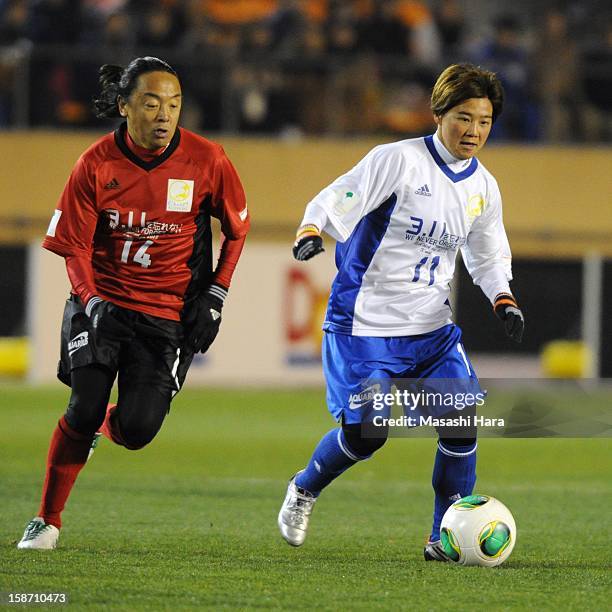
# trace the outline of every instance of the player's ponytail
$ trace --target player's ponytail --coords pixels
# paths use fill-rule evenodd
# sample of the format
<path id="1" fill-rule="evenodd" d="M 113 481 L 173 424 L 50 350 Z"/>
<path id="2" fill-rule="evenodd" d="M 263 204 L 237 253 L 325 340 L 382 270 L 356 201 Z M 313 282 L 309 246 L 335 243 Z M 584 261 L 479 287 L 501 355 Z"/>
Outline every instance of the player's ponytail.
<path id="1" fill-rule="evenodd" d="M 96 118 L 110 118 L 119 117 L 118 102 L 120 83 L 124 68 L 117 65 L 105 64 L 99 68 L 99 83 L 101 90 L 99 97 L 93 100 Z"/>
<path id="2" fill-rule="evenodd" d="M 99 97 L 94 99 L 93 104 L 96 117 L 101 118 L 109 118 L 120 117 L 118 105 L 118 99 L 128 100 L 136 85 L 137 80 L 140 75 L 145 73 L 159 71 L 177 75 L 174 69 L 166 62 L 158 58 L 148 56 L 134 59 L 124 70 L 122 66 L 106 64 L 99 68 L 99 82 L 101 90 Z"/>

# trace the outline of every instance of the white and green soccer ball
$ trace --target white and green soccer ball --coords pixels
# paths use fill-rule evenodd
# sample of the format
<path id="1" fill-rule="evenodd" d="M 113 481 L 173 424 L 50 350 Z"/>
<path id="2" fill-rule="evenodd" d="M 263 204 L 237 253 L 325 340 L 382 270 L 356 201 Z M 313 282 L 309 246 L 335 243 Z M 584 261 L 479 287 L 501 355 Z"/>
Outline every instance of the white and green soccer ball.
<path id="1" fill-rule="evenodd" d="M 461 565 L 490 567 L 502 564 L 511 554 L 516 542 L 517 531 L 514 519 L 510 511 L 502 502 L 490 496 L 474 494 L 463 498 L 455 502 L 448 508 L 441 521 L 441 545 L 452 561 Z"/>

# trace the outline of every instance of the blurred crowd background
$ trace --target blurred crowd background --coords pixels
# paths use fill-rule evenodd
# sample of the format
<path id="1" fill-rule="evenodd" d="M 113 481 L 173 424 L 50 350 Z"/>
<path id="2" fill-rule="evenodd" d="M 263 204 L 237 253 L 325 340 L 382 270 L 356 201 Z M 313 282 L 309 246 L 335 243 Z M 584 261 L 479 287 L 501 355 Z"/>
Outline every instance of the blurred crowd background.
<path id="1" fill-rule="evenodd" d="M 434 126 L 429 104 L 431 89 L 440 70 L 451 63 L 471 61 L 498 73 L 506 89 L 506 106 L 490 137 L 500 145 L 487 149 L 482 158 L 503 186 L 505 222 L 514 253 L 514 290 L 526 314 L 529 328 L 521 345 L 503 341 L 489 305 L 460 264 L 455 281 L 456 317 L 471 351 L 486 358 L 478 367 L 482 376 L 512 376 L 612 377 L 612 327 L 604 306 L 612 301 L 612 225 L 609 178 L 612 131 L 612 5 L 609 0 L 199 0 L 0 0 L 0 140 L 4 152 L 0 217 L 0 294 L 8 298 L 0 302 L 0 372 L 52 380 L 55 374 L 57 333 L 66 280 L 60 261 L 49 275 L 40 266 L 52 264 L 39 247 L 57 197 L 76 158 L 93 140 L 116 125 L 93 117 L 92 100 L 98 91 L 98 68 L 105 63 L 124 65 L 137 56 L 154 55 L 167 60 L 180 74 L 184 95 L 181 124 L 215 140 L 220 139 L 241 174 L 256 222 L 239 272 L 242 276 L 234 318 L 223 334 L 228 347 L 253 337 L 252 323 L 237 312 L 247 300 L 256 316 L 261 339 L 246 344 L 257 347 L 265 343 L 274 384 L 308 379 L 319 384 L 320 319 L 330 285 L 326 275 L 292 266 L 289 247 L 306 202 L 324 185 L 351 166 L 375 143 L 432 133 Z M 234 350 L 218 345 L 214 358 L 201 368 L 201 381 L 235 380 Z M 262 382 L 262 360 L 247 358 L 253 379 Z M 291 297 L 305 291 L 308 307 Z M 253 308 L 254 295 L 265 296 L 265 303 Z"/>
<path id="2" fill-rule="evenodd" d="M 156 55 L 172 63 L 181 75 L 185 98 L 183 124 L 195 130 L 284 135 L 345 135 L 383 133 L 411 136 L 433 129 L 428 97 L 438 71 L 449 63 L 472 61 L 497 72 L 505 84 L 507 99 L 505 111 L 491 137 L 497 140 L 527 142 L 609 142 L 612 138 L 612 9 L 607 1 L 587 0 L 558 2 L 513 0 L 155 0 L 0 0 L 0 127 L 99 127 L 91 111 L 91 99 L 97 91 L 97 69 L 103 62 L 124 64 L 138 55 Z"/>

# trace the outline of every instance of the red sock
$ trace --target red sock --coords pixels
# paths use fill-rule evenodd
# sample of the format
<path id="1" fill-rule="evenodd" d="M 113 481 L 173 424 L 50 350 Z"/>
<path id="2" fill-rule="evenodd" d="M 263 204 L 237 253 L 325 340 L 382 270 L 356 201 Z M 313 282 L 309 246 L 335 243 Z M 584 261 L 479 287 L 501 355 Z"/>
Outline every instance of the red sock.
<path id="1" fill-rule="evenodd" d="M 100 431 L 103 435 L 114 443 L 122 446 L 126 446 L 122 438 L 118 427 L 113 417 L 117 404 L 108 404 L 105 420 L 100 428 Z"/>
<path id="2" fill-rule="evenodd" d="M 44 519 L 45 523 L 61 528 L 61 514 L 78 474 L 86 462 L 93 437 L 80 434 L 72 429 L 62 416 L 52 436 L 47 459 L 46 476 L 43 488 L 41 503 L 38 515 Z"/>

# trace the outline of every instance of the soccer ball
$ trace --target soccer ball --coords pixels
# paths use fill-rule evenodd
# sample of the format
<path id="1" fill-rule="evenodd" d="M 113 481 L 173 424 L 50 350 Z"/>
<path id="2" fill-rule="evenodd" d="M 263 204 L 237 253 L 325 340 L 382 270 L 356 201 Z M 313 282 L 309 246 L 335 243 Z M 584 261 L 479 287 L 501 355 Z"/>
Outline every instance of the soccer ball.
<path id="1" fill-rule="evenodd" d="M 500 565 L 509 557 L 515 545 L 517 533 L 515 521 L 509 509 L 501 502 L 493 497 L 475 494 L 462 498 L 451 505 L 443 516 L 441 523 L 441 545 L 452 561 L 458 564 L 471 566 L 475 565 L 489 567 Z"/>

